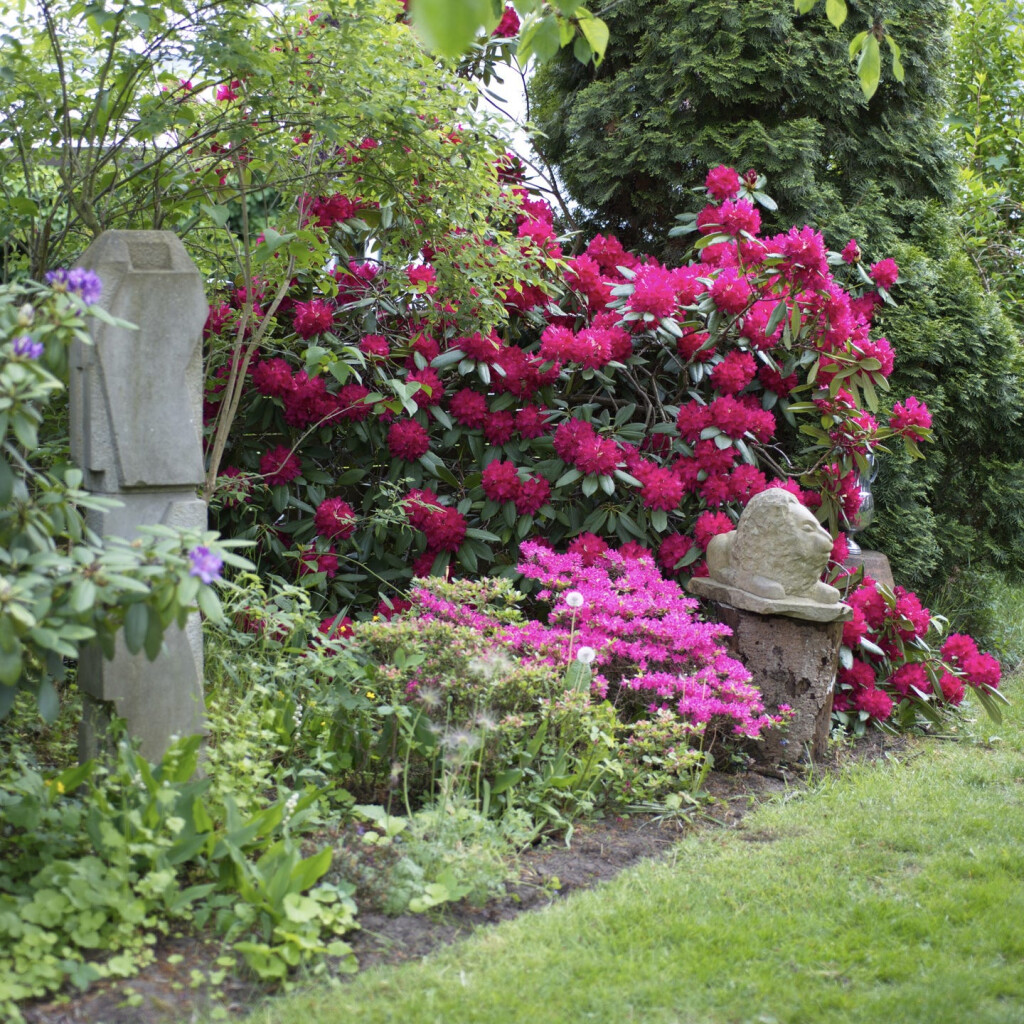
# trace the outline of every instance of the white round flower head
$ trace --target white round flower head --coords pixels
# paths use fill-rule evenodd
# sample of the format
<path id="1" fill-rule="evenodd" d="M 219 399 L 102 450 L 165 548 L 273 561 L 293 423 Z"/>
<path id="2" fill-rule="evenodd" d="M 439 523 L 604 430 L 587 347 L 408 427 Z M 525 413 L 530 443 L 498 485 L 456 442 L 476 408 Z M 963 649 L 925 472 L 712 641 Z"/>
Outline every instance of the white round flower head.
<path id="1" fill-rule="evenodd" d="M 565 597 L 566 603 L 570 608 L 580 608 L 584 603 L 584 599 L 582 594 L 578 591 L 573 590 L 568 592 Z"/>
<path id="2" fill-rule="evenodd" d="M 577 652 L 576 659 L 582 663 L 588 665 L 592 663 L 596 657 L 596 652 L 592 647 L 586 646 L 581 646 Z"/>

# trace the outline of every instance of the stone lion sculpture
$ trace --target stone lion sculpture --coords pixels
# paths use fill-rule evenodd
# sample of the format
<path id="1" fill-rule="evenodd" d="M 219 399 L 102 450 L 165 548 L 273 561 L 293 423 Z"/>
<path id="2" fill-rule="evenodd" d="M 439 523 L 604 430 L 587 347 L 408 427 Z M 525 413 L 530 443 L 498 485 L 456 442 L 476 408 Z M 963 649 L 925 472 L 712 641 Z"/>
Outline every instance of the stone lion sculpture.
<path id="1" fill-rule="evenodd" d="M 780 488 L 773 488 L 755 495 L 742 513 L 736 529 L 713 538 L 706 550 L 710 581 L 739 590 L 769 602 L 801 603 L 835 606 L 840 600 L 839 590 L 819 580 L 826 567 L 833 543 L 831 536 L 818 522 L 814 515 L 789 492 Z"/>

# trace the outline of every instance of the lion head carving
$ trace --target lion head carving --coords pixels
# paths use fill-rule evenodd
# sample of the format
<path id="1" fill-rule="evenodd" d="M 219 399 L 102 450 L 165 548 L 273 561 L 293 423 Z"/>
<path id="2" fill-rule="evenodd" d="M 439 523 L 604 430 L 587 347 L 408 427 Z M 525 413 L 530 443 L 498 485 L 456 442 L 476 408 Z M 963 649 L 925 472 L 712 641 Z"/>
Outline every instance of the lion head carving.
<path id="1" fill-rule="evenodd" d="M 831 605 L 839 600 L 839 591 L 819 580 L 826 567 L 833 543 L 830 535 L 818 522 L 814 515 L 789 492 L 780 488 L 772 488 L 754 496 L 741 515 L 736 531 L 713 538 L 708 548 L 707 561 L 711 578 L 753 594 L 775 600 L 798 598 Z"/>

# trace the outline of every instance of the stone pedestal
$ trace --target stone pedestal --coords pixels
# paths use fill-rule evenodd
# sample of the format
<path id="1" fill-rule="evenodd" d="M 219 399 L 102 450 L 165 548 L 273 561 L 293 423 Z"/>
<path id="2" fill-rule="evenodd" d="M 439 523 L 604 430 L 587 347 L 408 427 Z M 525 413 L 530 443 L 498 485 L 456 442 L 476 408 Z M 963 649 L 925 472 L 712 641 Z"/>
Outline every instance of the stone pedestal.
<path id="1" fill-rule="evenodd" d="M 772 762 L 795 762 L 824 756 L 830 727 L 833 693 L 843 626 L 842 621 L 816 622 L 746 611 L 724 604 L 715 604 L 716 617 L 732 629 L 733 634 L 729 641 L 730 654 L 745 664 L 752 675 L 753 684 L 760 690 L 766 710 L 775 714 L 779 704 L 789 704 L 794 713 L 787 727 L 769 730 L 762 741 L 751 744 L 750 753 L 758 760 Z"/>
<path id="2" fill-rule="evenodd" d="M 863 550 L 858 554 L 852 554 L 847 558 L 845 565 L 851 568 L 863 567 L 865 575 L 890 588 L 895 586 L 892 570 L 887 556 L 882 552 L 871 550 Z"/>
<path id="3" fill-rule="evenodd" d="M 115 317 L 136 325 L 137 329 L 91 321 L 93 345 L 76 344 L 71 351 L 69 393 L 72 456 L 83 471 L 86 489 L 119 502 L 117 508 L 89 514 L 89 525 L 101 536 L 136 537 L 139 526 L 157 524 L 202 530 L 207 526 L 206 504 L 196 496 L 203 477 L 201 434 L 202 370 L 201 334 L 207 311 L 201 275 L 172 231 L 107 231 L 92 243 L 77 265 L 95 271 L 104 285 L 100 304 Z M 95 646 L 81 651 L 78 678 L 86 706 L 79 737 L 80 757 L 92 757 L 103 744 L 105 727 L 112 712 L 126 719 L 130 734 L 140 740 L 142 754 L 152 761 L 161 758 L 173 735 L 190 735 L 204 730 L 202 642 L 199 615 L 192 615 L 184 631 L 172 626 L 165 635 L 163 650 L 154 661 L 129 653 L 119 636 L 114 659 L 107 662 Z"/>

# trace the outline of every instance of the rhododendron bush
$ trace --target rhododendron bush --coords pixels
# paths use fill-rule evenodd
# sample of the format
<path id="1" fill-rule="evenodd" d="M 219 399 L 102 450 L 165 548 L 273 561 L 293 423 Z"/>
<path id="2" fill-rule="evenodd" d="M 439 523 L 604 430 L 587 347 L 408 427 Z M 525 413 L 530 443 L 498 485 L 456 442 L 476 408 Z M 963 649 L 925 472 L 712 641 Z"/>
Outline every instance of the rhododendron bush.
<path id="1" fill-rule="evenodd" d="M 868 577 L 846 598 L 853 611 L 851 620 L 844 623 L 840 668 L 833 703 L 834 714 L 842 725 L 860 732 L 868 721 L 899 728 L 942 721 L 943 713 L 959 706 L 970 688 L 991 717 L 1000 720 L 999 704 L 1007 702 L 998 689 L 1001 676 L 1000 662 L 990 654 L 980 652 L 973 638 L 959 634 L 944 635 L 945 620 L 931 615 L 915 594 L 897 586 L 891 590 Z"/>
<path id="2" fill-rule="evenodd" d="M 706 209 L 676 230 L 697 232 L 693 263 L 675 269 L 624 251 L 614 238 L 598 236 L 578 256 L 566 256 L 547 205 L 524 189 L 512 161 L 499 161 L 493 172 L 516 210 L 512 241 L 494 237 L 495 257 L 513 252 L 527 280 L 513 276 L 494 292 L 509 312 L 501 325 L 474 322 L 476 298 L 451 302 L 432 274 L 439 250 L 433 243 L 411 253 L 405 265 L 352 260 L 331 267 L 327 288 L 291 295 L 273 333 L 245 372 L 242 427 L 234 433 L 222 475 L 221 524 L 259 541 L 264 567 L 317 589 L 327 611 L 358 612 L 400 600 L 413 573 L 514 573 L 519 544 L 536 536 L 593 564 L 611 546 L 627 557 L 648 554 L 676 580 L 706 572 L 703 555 L 713 535 L 732 529 L 748 498 L 769 486 L 786 487 L 833 531 L 835 566 L 847 556 L 842 525 L 859 510 L 858 478 L 888 440 L 898 437 L 912 452 L 931 435 L 928 409 L 911 395 L 888 415 L 880 398 L 895 358 L 887 340 L 871 333 L 872 314 L 898 283 L 899 269 L 890 258 L 868 263 L 856 241 L 831 254 L 811 227 L 762 238 L 757 202 L 767 202 L 762 178 L 719 166 L 708 173 Z M 208 324 L 212 335 L 233 315 L 231 295 Z"/>

